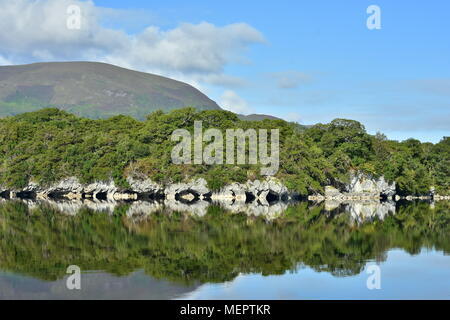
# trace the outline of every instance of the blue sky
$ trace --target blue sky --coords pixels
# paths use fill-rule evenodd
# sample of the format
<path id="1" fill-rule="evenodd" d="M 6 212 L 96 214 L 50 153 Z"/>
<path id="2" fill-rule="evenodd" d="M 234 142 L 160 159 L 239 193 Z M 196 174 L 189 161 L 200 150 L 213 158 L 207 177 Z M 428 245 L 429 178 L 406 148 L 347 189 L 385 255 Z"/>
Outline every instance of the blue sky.
<path id="1" fill-rule="evenodd" d="M 435 143 L 450 132 L 450 18 L 450 3 L 444 0 L 414 1 L 323 1 L 207 1 L 108 1 L 82 2 L 84 11 L 91 17 L 86 37 L 59 34 L 30 44 L 42 48 L 30 55 L 0 44 L 0 62 L 23 63 L 46 60 L 98 60 L 173 77 L 194 84 L 225 108 L 245 113 L 265 113 L 306 124 L 330 121 L 335 118 L 349 118 L 361 121 L 370 133 L 385 132 L 389 138 L 402 140 L 411 137 Z M 366 27 L 367 7 L 374 4 L 381 8 L 381 30 L 370 30 Z M 111 38 L 134 42 L 126 53 Z M 55 0 L 42 0 L 40 5 L 50 7 L 43 13 L 58 12 L 51 4 Z M 51 42 L 58 36 L 65 37 L 56 44 Z M 43 32 L 51 33 L 48 28 L 42 27 Z M 111 30 L 121 32 L 114 37 Z M 24 5 L 31 1 L 19 0 Z M 71 49 L 61 50 L 64 45 Z M 63 0 L 67 3 L 81 2 Z M 158 43 L 149 45 L 145 41 Z M 77 47 L 84 50 L 77 52 Z"/>

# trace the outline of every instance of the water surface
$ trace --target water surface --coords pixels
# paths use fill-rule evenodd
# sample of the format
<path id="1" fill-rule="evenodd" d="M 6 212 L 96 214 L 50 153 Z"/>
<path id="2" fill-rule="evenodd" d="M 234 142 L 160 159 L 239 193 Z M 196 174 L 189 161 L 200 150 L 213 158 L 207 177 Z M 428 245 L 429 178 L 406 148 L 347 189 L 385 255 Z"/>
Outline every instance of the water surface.
<path id="1" fill-rule="evenodd" d="M 141 203 L 74 203 L 23 201 L 0 201 L 0 299 L 450 299 L 450 206 L 448 202 L 395 204 L 353 203 L 344 205 L 303 203 L 267 208 L 226 208 L 207 204 L 196 208 L 181 204 Z M 77 265 L 82 269 L 81 290 L 68 290 L 66 286 L 66 268 L 70 265 Z M 372 275 L 366 272 L 370 265 L 379 265 L 381 289 L 368 290 L 367 280 Z"/>

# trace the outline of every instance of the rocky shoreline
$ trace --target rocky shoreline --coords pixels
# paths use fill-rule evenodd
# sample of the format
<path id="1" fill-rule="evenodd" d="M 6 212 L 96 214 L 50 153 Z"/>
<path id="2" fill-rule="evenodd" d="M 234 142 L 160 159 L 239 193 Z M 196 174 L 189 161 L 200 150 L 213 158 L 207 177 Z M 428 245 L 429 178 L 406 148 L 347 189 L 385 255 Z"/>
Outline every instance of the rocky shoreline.
<path id="1" fill-rule="evenodd" d="M 277 178 L 269 177 L 262 181 L 257 180 L 244 183 L 232 183 L 217 191 L 211 191 L 208 187 L 206 181 L 201 178 L 185 183 L 180 183 L 163 186 L 148 179 L 136 179 L 128 176 L 129 189 L 118 188 L 112 180 L 107 182 L 101 181 L 83 185 L 76 177 L 70 177 L 49 186 L 44 186 L 31 182 L 24 188 L 20 190 L 9 189 L 0 187 L 0 197 L 7 199 L 13 199 L 17 198 L 42 200 L 57 199 L 76 200 L 89 199 L 93 200 L 124 201 L 164 200 L 180 202 L 184 204 L 191 204 L 199 201 L 216 202 L 245 205 L 251 203 L 257 203 L 264 206 L 301 200 L 300 195 L 289 191 Z M 402 199 L 411 200 L 450 200 L 450 196 L 442 196 L 432 193 L 426 196 L 413 196 L 399 197 L 396 193 L 396 182 L 388 183 L 383 176 L 377 179 L 361 173 L 351 174 L 350 182 L 344 185 L 343 192 L 331 186 L 326 186 L 324 195 L 319 194 L 307 196 L 308 200 L 318 202 L 324 201 L 345 202 L 352 201 L 393 200 L 397 201 Z"/>
<path id="2" fill-rule="evenodd" d="M 113 181 L 103 182 L 97 182 L 89 184 L 82 184 L 76 177 L 70 177 L 52 185 L 43 187 L 35 183 L 30 183 L 24 188 L 19 190 L 15 189 L 9 189 L 0 187 L 0 196 L 7 199 L 22 198 L 31 198 L 40 200 L 53 199 L 67 199 L 72 200 L 89 199 L 123 201 L 152 200 L 176 200 L 188 203 L 201 200 L 216 201 L 239 201 L 248 202 L 256 200 L 264 204 L 280 201 L 289 201 L 295 198 L 295 194 L 288 191 L 286 187 L 274 178 L 269 178 L 263 181 L 249 181 L 244 184 L 235 183 L 228 185 L 220 190 L 213 192 L 208 188 L 206 180 L 201 178 L 185 183 L 172 184 L 168 186 L 162 186 L 148 179 L 142 180 L 131 178 L 126 179 L 131 187 L 128 189 L 118 188 Z"/>
<path id="3" fill-rule="evenodd" d="M 268 221 L 274 220 L 282 215 L 290 205 L 295 205 L 298 201 L 309 200 L 309 207 L 322 206 L 326 214 L 335 214 L 345 209 L 356 224 L 376 218 L 382 219 L 389 214 L 395 214 L 397 201 L 402 199 L 411 200 L 428 200 L 432 206 L 439 200 L 450 200 L 450 198 L 433 194 L 420 197 L 400 197 L 395 194 L 396 187 L 395 183 L 389 183 L 382 177 L 376 179 L 362 174 L 354 174 L 341 191 L 331 186 L 326 186 L 324 195 L 311 195 L 306 198 L 290 191 L 277 178 L 268 178 L 262 181 L 257 180 L 244 183 L 232 183 L 217 191 L 211 191 L 204 179 L 196 179 L 186 183 L 180 183 L 163 186 L 148 179 L 140 179 L 128 178 L 129 189 L 118 188 L 113 182 L 97 182 L 90 184 L 81 184 L 76 178 L 72 177 L 46 187 L 31 182 L 26 188 L 19 190 L 7 190 L 0 188 L 0 202 L 15 198 L 24 202 L 31 208 L 44 204 L 67 215 L 75 215 L 83 208 L 110 214 L 122 203 L 128 202 L 126 216 L 133 221 L 138 222 L 157 212 L 184 212 L 192 216 L 203 217 L 211 205 L 218 205 L 232 213 L 243 213 L 252 217 L 263 217 Z"/>

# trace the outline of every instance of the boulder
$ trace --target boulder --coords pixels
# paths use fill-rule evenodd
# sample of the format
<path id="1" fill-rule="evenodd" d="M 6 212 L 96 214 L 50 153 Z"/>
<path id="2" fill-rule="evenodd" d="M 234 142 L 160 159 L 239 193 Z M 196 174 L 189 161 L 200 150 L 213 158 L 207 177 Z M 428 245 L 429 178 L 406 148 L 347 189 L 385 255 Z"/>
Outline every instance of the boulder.
<path id="1" fill-rule="evenodd" d="M 267 203 L 268 196 L 271 195 L 279 199 L 288 199 L 289 197 L 288 189 L 277 179 L 273 177 L 269 177 L 262 181 L 258 180 L 248 181 L 244 184 L 237 183 L 233 183 L 222 188 L 219 192 L 215 192 L 210 198 L 214 201 L 227 201 L 232 200 L 243 201 L 247 201 L 247 194 L 251 194 L 256 199 L 265 204 Z"/>
<path id="2" fill-rule="evenodd" d="M 325 186 L 325 196 L 328 197 L 334 197 L 341 196 L 341 194 L 339 190 L 332 186 Z"/>
<path id="3" fill-rule="evenodd" d="M 380 178 L 375 178 L 370 175 L 359 172 L 357 173 L 351 173 L 351 177 L 350 182 L 346 187 L 346 191 L 349 193 L 363 193 L 374 194 L 382 195 L 390 197 L 394 196 L 396 192 L 396 186 L 395 182 L 390 183 L 385 180 L 384 176 L 378 177 Z"/>
<path id="4" fill-rule="evenodd" d="M 201 196 L 208 194 L 210 191 L 207 186 L 206 180 L 202 178 L 193 180 L 187 183 L 182 183 L 172 184 L 165 188 L 164 193 L 167 199 L 174 200 L 176 195 L 185 192 L 193 192 Z"/>
<path id="5" fill-rule="evenodd" d="M 154 194 L 163 192 L 163 187 L 150 179 L 136 179 L 132 177 L 127 177 L 127 181 L 129 184 L 132 190 L 137 193 L 149 193 Z"/>

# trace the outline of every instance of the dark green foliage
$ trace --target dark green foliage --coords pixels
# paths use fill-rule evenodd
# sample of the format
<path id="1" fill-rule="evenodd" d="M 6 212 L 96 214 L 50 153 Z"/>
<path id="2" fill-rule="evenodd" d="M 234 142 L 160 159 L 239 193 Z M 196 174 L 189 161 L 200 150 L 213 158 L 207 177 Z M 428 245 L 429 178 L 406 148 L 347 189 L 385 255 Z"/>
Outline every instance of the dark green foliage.
<path id="1" fill-rule="evenodd" d="M 297 125 L 280 120 L 242 121 L 233 113 L 220 110 L 198 111 L 192 107 L 164 113 L 158 110 L 147 116 L 145 121 L 139 121 L 127 116 L 117 116 L 102 120 L 84 119 L 57 109 L 45 109 L 0 119 L 0 186 L 21 188 L 31 181 L 48 184 L 70 176 L 77 176 L 83 183 L 112 179 L 120 186 L 127 187 L 126 176 L 147 177 L 162 183 L 177 182 L 203 176 L 213 190 L 232 182 L 244 182 L 249 179 L 261 179 L 259 165 L 176 165 L 171 162 L 171 151 L 177 143 L 170 140 L 173 130 L 184 128 L 193 133 L 194 121 L 199 120 L 203 121 L 203 129 L 214 128 L 220 129 L 225 136 L 225 129 L 280 129 L 280 169 L 276 175 L 292 190 L 304 194 L 323 191 L 323 186 L 330 184 L 338 185 L 347 182 L 349 170 L 361 170 L 376 176 L 385 175 L 387 179 L 397 181 L 399 192 L 403 194 L 427 194 L 432 185 L 442 194 L 448 193 L 450 182 L 449 168 L 450 160 L 450 138 L 446 137 L 436 145 L 411 139 L 403 142 L 389 141 L 381 133 L 373 136 L 366 133 L 364 127 L 356 121 L 337 119 L 328 124 L 321 124 L 308 128 L 301 128 Z"/>
<path id="2" fill-rule="evenodd" d="M 400 206 L 396 214 L 357 226 L 351 223 L 350 215 L 345 213 L 332 217 L 324 213 L 321 207 L 308 208 L 306 203 L 291 207 L 279 218 L 269 223 L 262 218 L 248 217 L 243 214 L 232 214 L 212 205 L 205 216 L 197 217 L 186 214 L 162 212 L 152 214 L 144 221 L 136 222 L 123 215 L 125 208 L 118 208 L 114 215 L 84 209 L 74 216 L 65 215 L 45 204 L 30 209 L 24 203 L 9 201 L 0 204 L 0 269 L 49 280 L 65 277 L 68 264 L 76 264 L 83 270 L 102 270 L 119 275 L 125 275 L 137 269 L 144 269 L 147 274 L 153 277 L 185 283 L 230 281 L 241 273 L 282 274 L 303 265 L 338 276 L 356 275 L 362 271 L 367 261 L 373 260 L 384 261 L 388 249 L 401 248 L 411 254 L 418 254 L 422 248 L 432 249 L 450 253 L 450 212 L 448 202 L 438 202 L 433 210 L 427 203 L 412 203 L 405 207 Z"/>
<path id="3" fill-rule="evenodd" d="M 345 181 L 345 176 L 349 169 L 360 170 L 376 176 L 384 175 L 388 180 L 397 182 L 397 190 L 401 195 L 410 194 L 428 194 L 430 187 L 434 186 L 438 192 L 445 194 L 449 192 L 450 180 L 449 168 L 450 160 L 450 138 L 445 136 L 439 144 L 423 143 L 412 138 L 402 142 L 387 140 L 383 134 L 378 133 L 374 136 L 367 134 L 363 126 L 358 122 L 351 120 L 336 119 L 329 124 L 319 124 L 306 130 L 305 135 L 310 137 L 322 150 L 336 171 L 334 177 L 341 181 Z"/>

